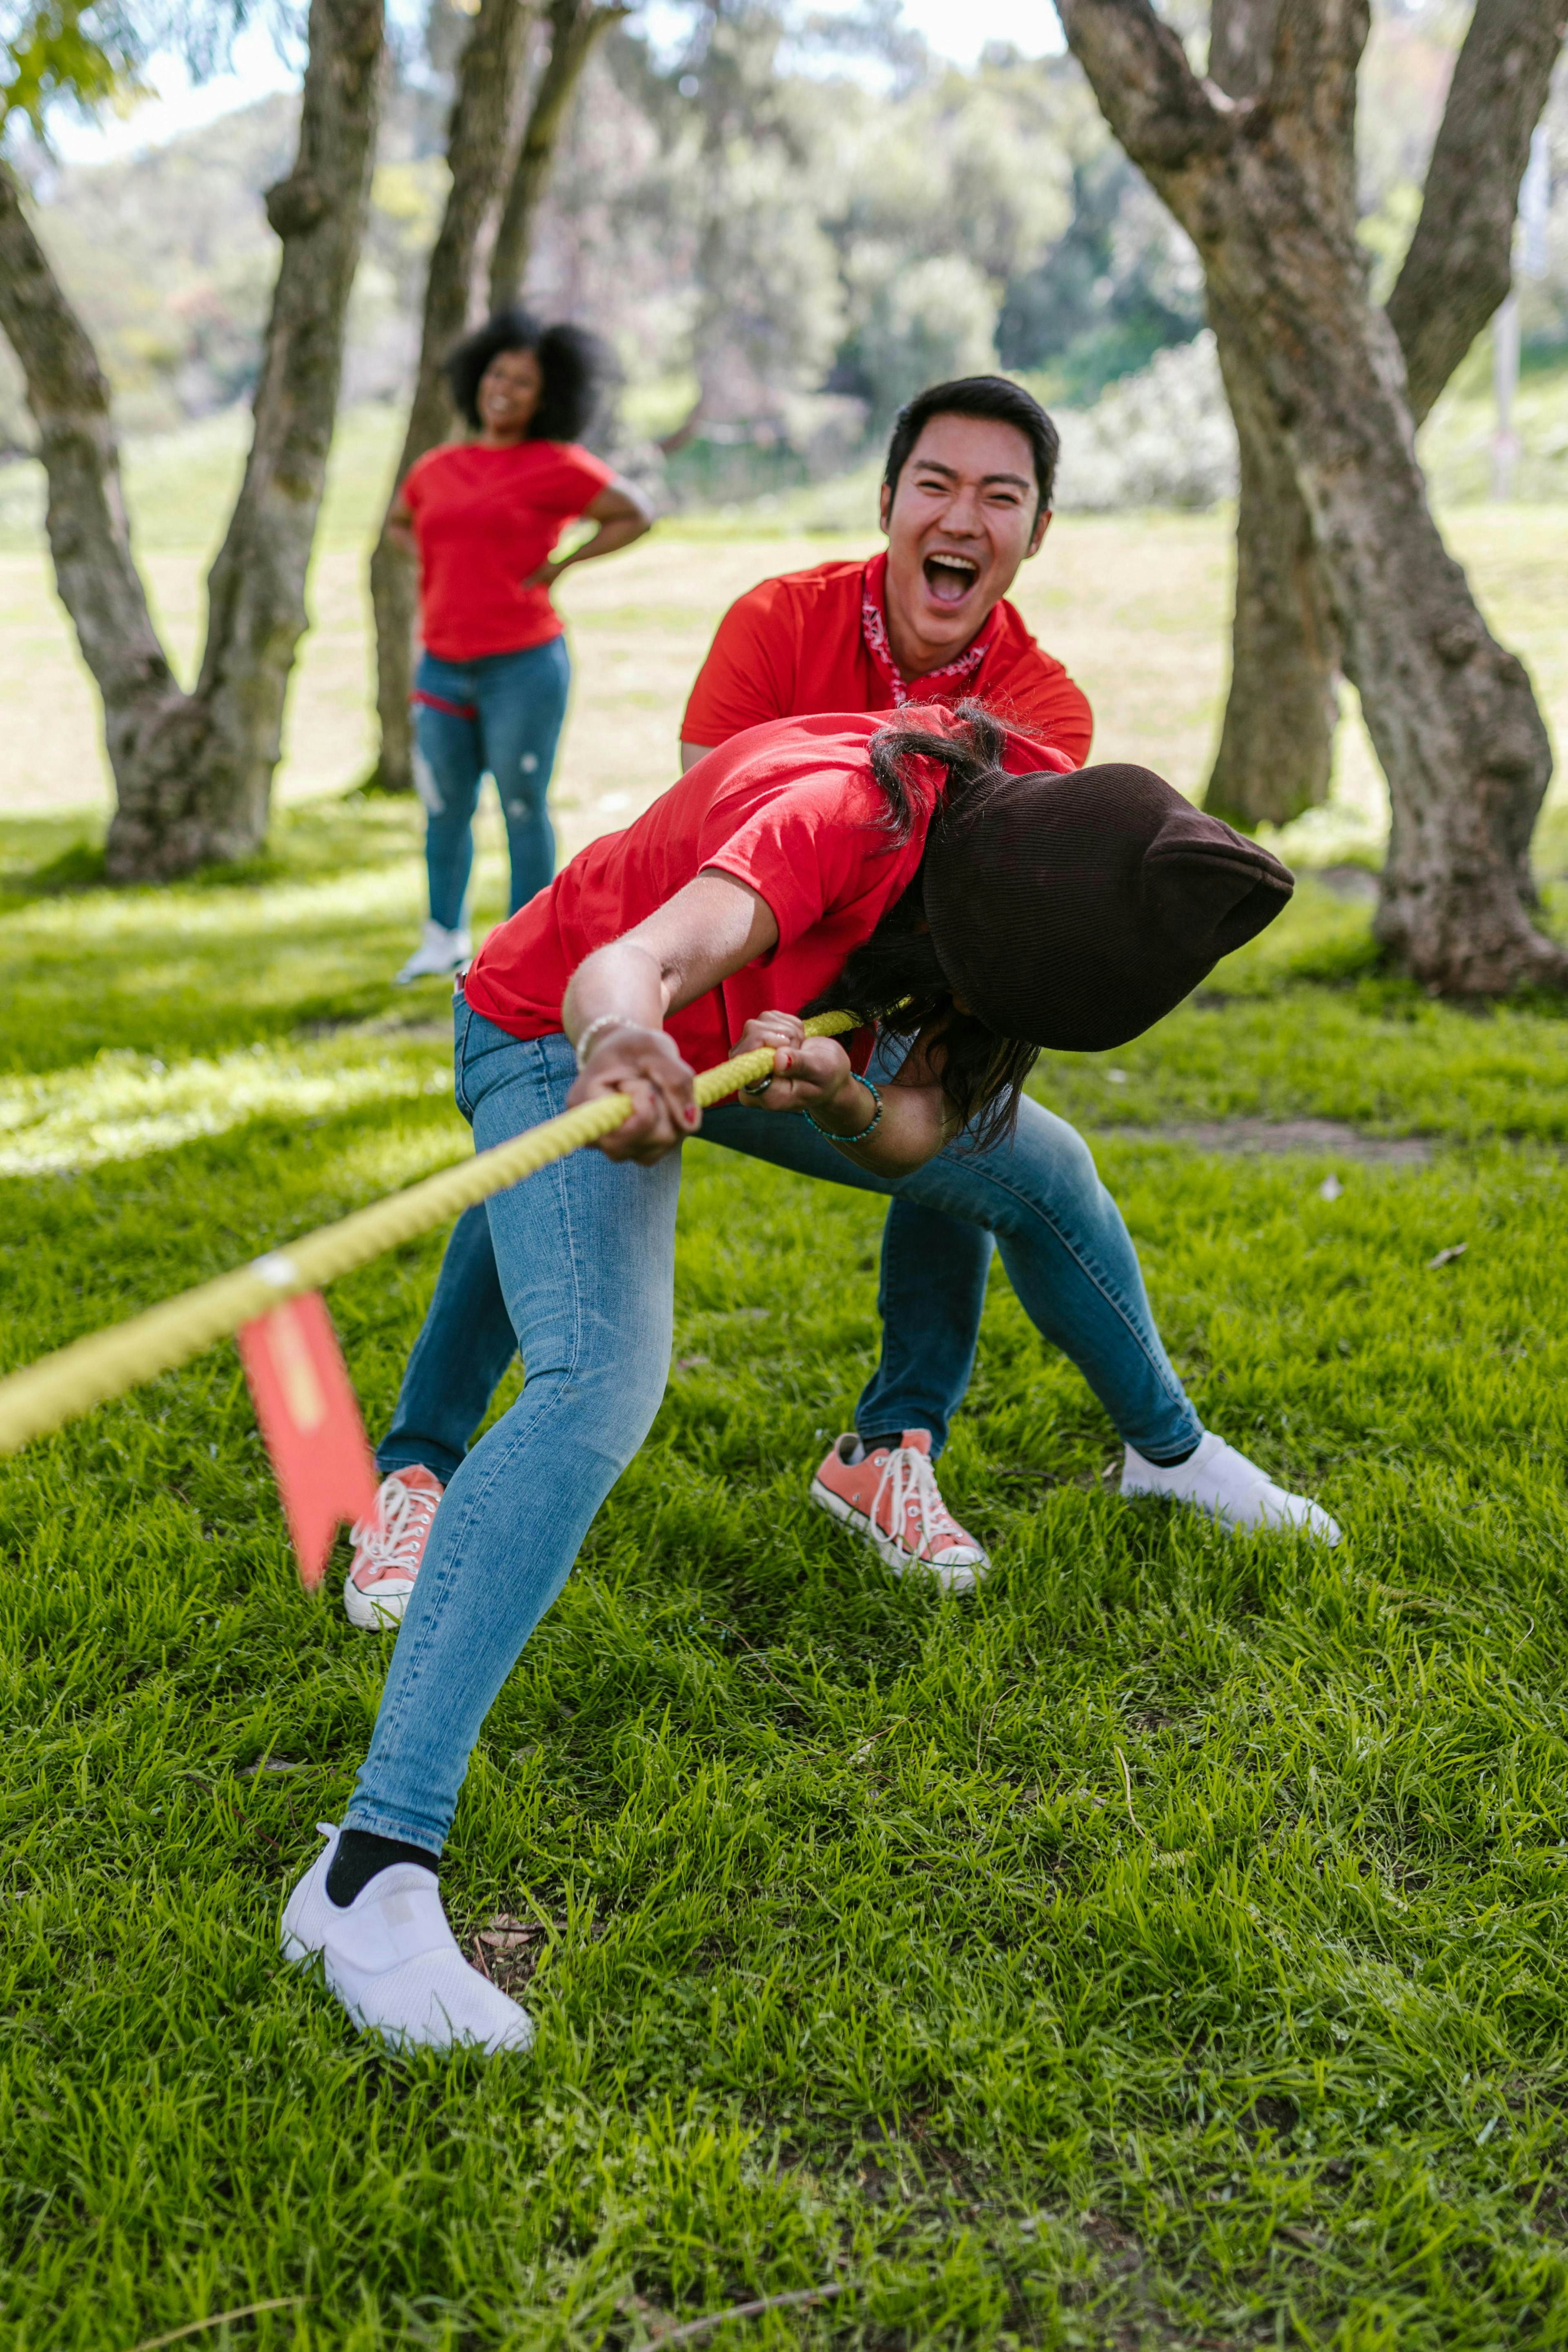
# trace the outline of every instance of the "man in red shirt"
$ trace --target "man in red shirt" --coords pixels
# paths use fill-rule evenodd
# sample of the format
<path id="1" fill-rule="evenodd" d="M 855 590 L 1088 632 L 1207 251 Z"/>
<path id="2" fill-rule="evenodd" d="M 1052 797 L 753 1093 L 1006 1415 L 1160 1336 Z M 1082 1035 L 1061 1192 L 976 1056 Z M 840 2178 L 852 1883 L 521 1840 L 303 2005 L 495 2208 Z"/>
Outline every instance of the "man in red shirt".
<path id="1" fill-rule="evenodd" d="M 1089 704 L 1061 663 L 1041 650 L 1005 596 L 1022 563 L 1037 554 L 1048 529 L 1058 442 L 1050 420 L 1026 392 L 1000 379 L 979 378 L 924 393 L 900 415 L 889 450 L 879 512 L 889 549 L 868 562 L 837 560 L 759 583 L 726 613 L 689 699 L 681 729 L 683 765 L 753 724 L 802 712 L 888 711 L 927 700 L 981 699 L 1012 729 L 1084 763 L 1093 734 Z"/>
<path id="2" fill-rule="evenodd" d="M 1031 1100 L 1004 1142 L 951 1156 L 941 1205 L 853 1168 L 803 1120 L 776 1118 L 742 1100 L 709 1125 L 712 1140 L 892 1198 L 881 1251 L 882 1357 L 856 1409 L 856 1428 L 833 1446 L 812 1480 L 811 1499 L 866 1537 L 896 1573 L 916 1569 L 951 1590 L 968 1591 L 988 1563 L 984 1550 L 945 1508 L 932 1472 L 973 1369 L 993 1248 L 1032 1321 L 1082 1372 L 1127 1445 L 1121 1491 L 1186 1502 L 1233 1526 L 1292 1526 L 1335 1542 L 1334 1522 L 1204 1428 L 1161 1344 L 1127 1228 L 1075 1130 Z M 1048 766 L 1082 765 L 1093 730 L 1089 702 L 1060 664 L 1039 648 L 1005 597 L 1021 564 L 1039 550 L 1048 527 L 1058 437 L 1044 410 L 1017 384 L 982 376 L 930 388 L 899 415 L 880 494 L 887 552 L 864 562 L 838 560 L 759 584 L 725 614 L 687 705 L 680 744 L 685 767 L 753 725 L 808 713 L 897 711 L 912 704 L 983 699 Z M 366 1626 L 400 1618 L 419 1568 L 436 1507 L 514 1351 L 482 1208 L 459 1220 L 377 1465 L 384 1475 L 377 1514 L 360 1525 L 345 1598 L 351 1618 Z"/>

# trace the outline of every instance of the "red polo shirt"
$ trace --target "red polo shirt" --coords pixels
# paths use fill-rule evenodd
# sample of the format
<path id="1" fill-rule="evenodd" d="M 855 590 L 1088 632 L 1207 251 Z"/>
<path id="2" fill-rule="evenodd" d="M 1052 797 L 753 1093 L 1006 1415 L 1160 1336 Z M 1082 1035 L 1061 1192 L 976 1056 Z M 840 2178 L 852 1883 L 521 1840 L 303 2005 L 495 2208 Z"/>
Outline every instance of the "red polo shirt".
<path id="1" fill-rule="evenodd" d="M 737 600 L 722 620 L 687 704 L 680 740 L 711 749 L 741 730 L 776 718 L 819 711 L 885 713 L 895 707 L 892 684 L 865 642 L 861 602 L 868 586 L 878 606 L 884 604 L 885 553 L 867 562 L 837 560 L 763 582 Z M 908 704 L 981 698 L 1016 732 L 1066 753 L 1073 767 L 1084 763 L 1092 740 L 1092 714 L 1087 698 L 1059 662 L 1039 648 L 1015 608 L 1004 599 L 994 609 L 981 635 L 985 649 L 978 668 L 957 688 L 940 677 L 907 681 Z"/>

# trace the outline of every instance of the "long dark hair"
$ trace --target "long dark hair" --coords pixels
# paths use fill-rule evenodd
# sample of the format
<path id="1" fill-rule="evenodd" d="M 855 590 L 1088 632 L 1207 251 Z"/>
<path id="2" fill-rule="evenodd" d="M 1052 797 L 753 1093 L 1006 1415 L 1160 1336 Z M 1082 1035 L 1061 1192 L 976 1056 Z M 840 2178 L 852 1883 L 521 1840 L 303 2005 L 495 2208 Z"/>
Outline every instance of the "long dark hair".
<path id="1" fill-rule="evenodd" d="M 970 812 L 1002 772 L 1006 730 L 983 703 L 971 700 L 958 706 L 959 730 L 949 736 L 914 725 L 888 724 L 872 738 L 868 750 L 871 771 L 887 804 L 881 825 L 898 843 L 908 842 L 913 828 L 915 800 L 903 764 L 910 757 L 934 761 L 945 770 L 945 785 L 916 876 L 867 940 L 853 950 L 835 982 L 805 1012 L 844 1009 L 879 1020 L 884 1031 L 898 1038 L 923 1039 L 934 1075 L 977 1147 L 999 1141 L 1016 1124 L 1021 1090 L 1039 1050 L 1028 1042 L 1006 1037 L 957 1005 L 927 924 L 923 894 L 924 869 L 943 825 L 961 806 Z"/>
<path id="2" fill-rule="evenodd" d="M 537 355 L 542 377 L 542 396 L 523 437 L 533 440 L 576 442 L 591 423 L 608 369 L 608 354 L 600 341 L 585 330 L 570 324 L 545 325 L 523 308 L 515 306 L 500 310 L 457 345 L 443 364 L 456 407 L 473 428 L 481 426 L 477 397 L 481 378 L 493 360 L 506 352 L 529 351 Z"/>

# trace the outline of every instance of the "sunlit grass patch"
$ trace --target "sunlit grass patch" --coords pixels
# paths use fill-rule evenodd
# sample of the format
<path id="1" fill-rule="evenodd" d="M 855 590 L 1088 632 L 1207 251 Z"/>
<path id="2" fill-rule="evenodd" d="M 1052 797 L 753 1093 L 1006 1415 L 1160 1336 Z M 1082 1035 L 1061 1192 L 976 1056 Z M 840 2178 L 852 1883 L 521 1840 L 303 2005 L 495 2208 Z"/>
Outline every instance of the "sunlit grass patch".
<path id="1" fill-rule="evenodd" d="M 87 1068 L 0 1082 L 0 1176 L 40 1174 L 142 1156 L 268 1116 L 317 1119 L 368 1103 L 386 1104 L 411 1094 L 449 1094 L 449 1076 L 439 1064 L 432 1070 L 428 1055 L 394 1056 L 383 1050 L 369 1059 L 353 1058 L 341 1047 L 297 1045 L 281 1050 L 258 1045 L 211 1060 L 196 1056 L 171 1066 L 157 1057 L 106 1049 Z"/>

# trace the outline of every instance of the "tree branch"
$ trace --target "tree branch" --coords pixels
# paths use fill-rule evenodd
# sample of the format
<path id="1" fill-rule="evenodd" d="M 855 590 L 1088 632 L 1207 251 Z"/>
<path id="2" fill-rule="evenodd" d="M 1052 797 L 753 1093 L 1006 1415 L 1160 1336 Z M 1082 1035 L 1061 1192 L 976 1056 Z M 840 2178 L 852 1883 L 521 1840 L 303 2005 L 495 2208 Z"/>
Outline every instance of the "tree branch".
<path id="1" fill-rule="evenodd" d="M 518 299 L 527 269 L 536 214 L 549 178 L 568 108 L 595 45 L 606 30 L 630 14 L 630 7 L 616 0 L 551 0 L 548 15 L 551 28 L 550 49 L 535 89 L 491 254 L 489 291 L 492 310 Z"/>
<path id="2" fill-rule="evenodd" d="M 47 527 L 58 587 L 96 681 L 111 709 L 172 691 L 173 681 L 132 555 L 110 408 L 110 394 L 92 343 L 57 279 L 27 215 L 22 190 L 9 165 L 0 161 L 0 320 L 24 370 L 29 408 L 37 423 L 48 489 Z"/>
<path id="3" fill-rule="evenodd" d="M 1269 77 L 1280 0 L 1214 0 L 1211 10 L 1208 79 L 1227 96 L 1240 100 L 1260 96 Z"/>
<path id="4" fill-rule="evenodd" d="M 347 310 L 368 211 L 384 58 L 382 0 L 312 0 L 297 152 L 289 175 L 266 193 L 267 215 L 282 246 L 254 404 L 253 437 L 241 490 L 208 581 L 209 621 L 197 695 L 208 698 L 226 681 L 243 680 L 249 698 L 284 641 L 283 679 L 306 622 L 304 586 L 337 408 Z"/>
<path id="5" fill-rule="evenodd" d="M 504 168 L 507 133 L 522 66 L 527 30 L 532 12 L 529 0 L 483 0 L 458 62 L 447 139 L 449 192 L 426 274 L 417 378 L 396 476 L 398 484 L 414 462 L 446 437 L 452 426 L 453 412 L 442 369 L 448 350 L 468 326 L 480 235 Z"/>
<path id="6" fill-rule="evenodd" d="M 1420 219 L 1386 310 L 1405 356 L 1410 404 L 1416 423 L 1423 421 L 1470 345 L 1510 290 L 1514 221 L 1532 132 L 1545 102 L 1556 58 L 1568 32 L 1568 0 L 1479 0 L 1459 56 L 1429 165 Z"/>
<path id="7" fill-rule="evenodd" d="M 1177 36 L 1157 17 L 1146 0 L 1057 0 L 1058 14 L 1069 47 L 1086 72 L 1102 113 L 1129 156 L 1150 174 L 1163 179 L 1222 148 L 1229 137 L 1229 123 L 1191 68 Z"/>
<path id="8" fill-rule="evenodd" d="M 1208 14 L 1208 79 L 1229 99 L 1257 99 L 1266 85 L 1274 58 L 1274 30 L 1279 23 L 1279 0 L 1214 0 Z"/>
<path id="9" fill-rule="evenodd" d="M 521 74 L 533 0 L 482 0 L 472 30 L 458 59 L 447 130 L 448 194 L 426 270 L 419 352 L 414 393 L 394 478 L 394 495 L 413 465 L 450 433 L 455 416 L 442 362 L 469 320 L 480 237 L 504 173 L 508 136 Z M 413 740 L 409 711 L 416 596 L 416 567 L 387 536 L 384 522 L 369 565 L 375 632 L 380 749 L 375 774 L 387 790 L 413 789 Z"/>

